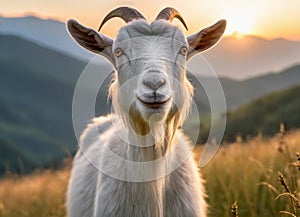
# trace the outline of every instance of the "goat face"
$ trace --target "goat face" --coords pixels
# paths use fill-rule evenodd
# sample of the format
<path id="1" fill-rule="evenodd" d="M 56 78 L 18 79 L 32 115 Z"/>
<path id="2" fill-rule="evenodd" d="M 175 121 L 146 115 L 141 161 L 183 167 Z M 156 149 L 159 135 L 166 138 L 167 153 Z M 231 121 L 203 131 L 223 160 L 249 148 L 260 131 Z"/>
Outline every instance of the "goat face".
<path id="1" fill-rule="evenodd" d="M 222 20 L 211 26 L 185 38 L 182 32 L 168 21 L 172 21 L 173 18 L 177 18 L 186 26 L 179 12 L 172 8 L 166 8 L 160 12 L 156 20 L 152 23 L 148 24 L 140 13 L 134 9 L 125 7 L 121 7 L 114 10 L 105 17 L 100 27 L 108 20 L 113 17 L 120 17 L 130 23 L 121 29 L 115 40 L 113 40 L 107 36 L 85 27 L 73 20 L 68 21 L 68 28 L 70 33 L 77 42 L 85 48 L 91 51 L 102 55 L 108 59 L 114 66 L 117 71 L 114 82 L 111 87 L 111 93 L 115 110 L 123 116 L 132 114 L 136 119 L 140 119 L 147 122 L 151 119 L 158 121 L 173 117 L 179 110 L 181 119 L 184 117 L 188 110 L 192 93 L 192 87 L 186 78 L 184 66 L 186 61 L 195 54 L 211 47 L 219 40 L 225 29 L 226 21 Z"/>
<path id="2" fill-rule="evenodd" d="M 153 120 L 159 121 L 164 120 L 170 115 L 170 111 L 175 111 L 175 108 L 182 108 L 183 105 L 188 108 L 191 96 L 192 89 L 190 84 L 186 78 L 184 68 L 187 55 L 188 47 L 187 41 L 182 32 L 176 27 L 163 20 L 156 21 L 149 25 L 149 24 L 142 20 L 134 21 L 121 29 L 112 46 L 112 51 L 115 56 L 115 64 L 117 71 L 117 77 L 116 82 L 118 94 L 114 94 L 119 105 L 114 107 L 121 107 L 122 111 L 128 114 L 132 111 L 135 116 L 140 114 L 144 121 L 149 121 L 149 119 L 155 117 Z"/>

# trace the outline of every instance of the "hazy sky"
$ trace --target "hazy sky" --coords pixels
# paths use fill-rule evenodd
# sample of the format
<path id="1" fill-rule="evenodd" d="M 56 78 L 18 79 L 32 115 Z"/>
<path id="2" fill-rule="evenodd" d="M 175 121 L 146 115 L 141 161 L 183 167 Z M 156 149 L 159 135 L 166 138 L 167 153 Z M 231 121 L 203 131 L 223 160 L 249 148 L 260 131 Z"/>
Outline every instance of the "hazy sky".
<path id="1" fill-rule="evenodd" d="M 116 7 L 124 5 L 135 7 L 149 20 L 153 20 L 161 9 L 166 6 L 172 6 L 179 10 L 186 21 L 190 30 L 188 33 L 192 33 L 197 30 L 214 23 L 219 19 L 227 19 L 228 25 L 226 33 L 230 34 L 236 31 L 248 34 L 260 35 L 266 38 L 282 37 L 294 40 L 300 40 L 300 0 L 253 0 L 249 1 L 237 0 L 155 0 L 148 1 L 144 0 L 60 0 L 1 0 L 0 7 L 0 15 L 12 17 L 12 16 L 35 15 L 44 18 L 52 18 L 60 20 L 64 22 L 70 18 L 74 18 L 86 25 L 97 28 L 104 16 L 111 10 Z M 111 21 L 103 28 L 103 32 L 112 36 L 116 34 L 117 29 L 124 24 L 121 20 L 117 19 Z"/>

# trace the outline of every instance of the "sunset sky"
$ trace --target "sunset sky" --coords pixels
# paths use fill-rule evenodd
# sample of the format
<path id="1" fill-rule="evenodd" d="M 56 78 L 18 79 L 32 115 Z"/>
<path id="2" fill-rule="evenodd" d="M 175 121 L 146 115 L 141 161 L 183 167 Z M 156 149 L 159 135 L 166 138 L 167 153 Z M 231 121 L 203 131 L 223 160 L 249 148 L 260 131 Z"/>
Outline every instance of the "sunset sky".
<path id="1" fill-rule="evenodd" d="M 120 6 L 125 5 L 137 8 L 149 21 L 154 20 L 158 12 L 165 6 L 172 6 L 179 10 L 189 26 L 189 33 L 192 33 L 221 19 L 226 19 L 228 22 L 226 33 L 229 34 L 236 32 L 261 36 L 265 38 L 274 38 L 281 37 L 293 40 L 300 40 L 300 0 L 253 0 L 249 1 L 235 0 L 209 0 L 153 0 L 151 1 L 139 0 L 60 0 L 1 0 L 0 6 L 0 16 L 11 17 L 29 15 L 34 15 L 39 17 L 56 19 L 64 22 L 70 18 L 74 18 L 84 24 L 96 29 L 105 15 L 114 8 Z M 117 29 L 124 24 L 120 19 L 111 20 L 109 25 L 105 25 L 103 32 L 113 37 L 116 33 Z"/>

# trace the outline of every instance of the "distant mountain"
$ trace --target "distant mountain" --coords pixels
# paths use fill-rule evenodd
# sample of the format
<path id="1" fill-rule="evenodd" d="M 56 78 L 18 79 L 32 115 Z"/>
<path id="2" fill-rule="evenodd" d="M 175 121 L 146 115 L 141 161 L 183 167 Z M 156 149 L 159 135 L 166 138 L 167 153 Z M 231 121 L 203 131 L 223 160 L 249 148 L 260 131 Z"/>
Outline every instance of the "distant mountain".
<path id="1" fill-rule="evenodd" d="M 247 103 L 257 98 L 275 91 L 287 88 L 294 85 L 300 84 L 300 65 L 296 65 L 282 71 L 279 73 L 271 73 L 264 75 L 241 81 L 233 80 L 224 78 L 220 79 L 220 81 L 224 90 L 225 95 L 227 104 L 229 110 L 236 108 L 243 104 Z"/>
<path id="2" fill-rule="evenodd" d="M 225 37 L 213 48 L 203 54 L 204 56 L 212 66 L 218 75 L 238 79 L 246 79 L 246 78 L 259 76 L 273 72 L 278 72 L 292 65 L 299 64 L 300 62 L 300 41 L 290 41 L 283 39 L 266 40 L 264 39 L 252 36 L 244 36 L 243 38 L 239 39 L 232 37 Z"/>
<path id="3" fill-rule="evenodd" d="M 292 65 L 300 64 L 300 42 L 281 39 L 267 40 L 252 36 L 245 36 L 239 39 L 232 37 L 223 37 L 221 41 L 213 48 L 203 54 L 219 76 L 228 77 L 236 79 L 244 79 L 276 71 L 280 71 Z M 34 17 L 6 18 L 0 17 L 0 34 L 10 34 L 18 36 L 47 47 L 84 60 L 90 59 L 93 55 L 80 47 L 71 39 L 66 30 L 65 24 L 61 22 L 53 20 L 45 20 Z M 194 72 L 203 68 L 196 64 Z M 207 75 L 208 72 L 200 71 L 202 75 Z"/>
<path id="4" fill-rule="evenodd" d="M 283 122 L 286 126 L 287 130 L 295 128 L 300 128 L 300 117 L 299 113 L 300 109 L 300 99 L 299 95 L 300 91 L 300 85 L 276 92 L 258 99 L 246 105 L 241 107 L 234 111 L 228 114 L 227 124 L 224 139 L 231 141 L 235 139 L 236 135 L 240 134 L 244 139 L 248 136 L 255 136 L 259 133 L 263 133 L 265 135 L 273 135 L 279 132 L 279 124 Z"/>
<path id="5" fill-rule="evenodd" d="M 71 56 L 85 60 L 90 60 L 94 55 L 81 47 L 73 40 L 72 40 L 67 31 L 64 23 L 54 20 L 49 19 L 45 20 L 35 17 L 29 16 L 28 17 L 24 17 L 8 18 L 0 17 L 0 34 L 5 35 L 14 35 L 31 41 L 38 44 L 58 51 Z"/>
<path id="6" fill-rule="evenodd" d="M 260 76 L 245 80 L 240 81 L 228 78 L 220 77 L 219 80 L 224 92 L 226 100 L 227 108 L 228 110 L 232 110 L 257 98 L 273 92 L 279 90 L 287 88 L 294 85 L 300 84 L 300 65 L 296 65 L 282 71 L 279 73 L 271 73 L 266 75 Z M 196 102 L 201 102 L 202 107 L 199 108 L 204 112 L 209 111 L 209 100 L 203 87 L 204 83 L 206 86 L 213 87 L 215 84 L 215 79 L 208 77 L 200 77 L 202 76 L 188 74 L 188 76 L 192 82 L 192 83 L 195 88 L 195 98 Z M 212 87 L 210 94 L 210 98 L 216 98 L 220 97 L 216 91 L 215 92 Z"/>

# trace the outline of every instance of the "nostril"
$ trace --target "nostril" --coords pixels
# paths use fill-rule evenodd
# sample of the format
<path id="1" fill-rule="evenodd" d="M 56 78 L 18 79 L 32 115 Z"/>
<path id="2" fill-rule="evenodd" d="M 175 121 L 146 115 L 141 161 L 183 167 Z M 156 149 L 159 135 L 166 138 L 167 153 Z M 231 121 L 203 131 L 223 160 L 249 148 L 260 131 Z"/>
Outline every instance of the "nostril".
<path id="1" fill-rule="evenodd" d="M 158 81 L 157 86 L 159 87 L 165 84 L 165 80 L 162 79 Z"/>
<path id="2" fill-rule="evenodd" d="M 157 89 L 165 84 L 165 80 L 163 79 L 159 79 L 157 80 L 145 80 L 143 81 L 144 85 L 148 87 L 153 90 L 157 90 Z"/>

